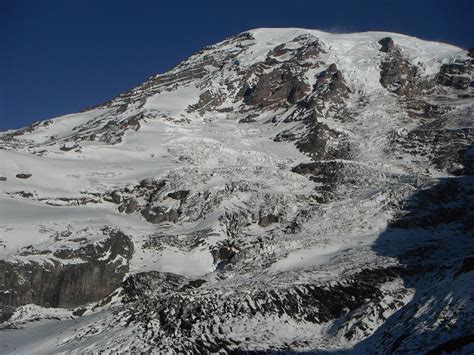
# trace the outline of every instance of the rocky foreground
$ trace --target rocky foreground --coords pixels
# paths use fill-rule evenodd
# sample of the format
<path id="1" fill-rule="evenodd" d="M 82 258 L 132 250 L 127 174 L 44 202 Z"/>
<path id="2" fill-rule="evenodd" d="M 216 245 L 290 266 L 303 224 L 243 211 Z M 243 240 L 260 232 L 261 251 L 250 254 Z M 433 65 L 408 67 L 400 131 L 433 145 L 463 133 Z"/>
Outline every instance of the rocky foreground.
<path id="1" fill-rule="evenodd" d="M 284 351 L 360 353 L 474 353 L 474 80 L 474 51 L 391 33 L 332 34 L 304 29 L 256 29 L 201 50 L 166 73 L 154 76 L 139 86 L 95 108 L 35 124 L 25 128 L 0 133 L 0 349 L 1 353 L 124 351 L 203 353 L 213 352 Z"/>

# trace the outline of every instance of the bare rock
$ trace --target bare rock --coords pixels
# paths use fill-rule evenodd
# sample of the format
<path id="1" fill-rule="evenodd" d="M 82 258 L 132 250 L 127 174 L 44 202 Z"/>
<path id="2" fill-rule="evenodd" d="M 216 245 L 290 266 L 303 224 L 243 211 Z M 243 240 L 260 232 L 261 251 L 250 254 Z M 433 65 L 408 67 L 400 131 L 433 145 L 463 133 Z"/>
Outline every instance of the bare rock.
<path id="1" fill-rule="evenodd" d="M 218 92 L 208 90 L 200 95 L 199 100 L 196 104 L 190 106 L 189 109 L 191 111 L 197 111 L 201 113 L 199 114 L 203 114 L 207 111 L 216 110 L 225 100 L 225 96 Z"/>
<path id="2" fill-rule="evenodd" d="M 122 195 L 121 191 L 117 190 L 114 191 L 113 190 L 110 196 L 111 196 L 113 202 L 117 204 L 120 204 L 122 201 Z"/>
<path id="3" fill-rule="evenodd" d="M 56 258 L 45 264 L 34 261 L 28 262 L 12 262 L 5 260 L 0 260 L 0 283 L 2 292 L 0 292 L 0 310 L 4 320 L 8 319 L 15 307 L 31 303 L 46 307 L 62 307 L 67 308 L 80 306 L 101 299 L 119 287 L 125 275 L 128 271 L 128 262 L 132 257 L 134 248 L 130 238 L 119 230 L 107 230 L 108 237 L 102 243 L 90 244 L 75 250 L 63 249 L 54 253 Z M 74 259 L 81 259 L 82 263 L 72 263 L 68 261 Z"/>
<path id="4" fill-rule="evenodd" d="M 277 223 L 281 220 L 280 219 L 278 215 L 276 215 L 269 213 L 271 214 L 261 215 L 260 215 L 259 219 L 258 224 L 263 227 L 269 226 L 270 224 Z"/>
<path id="5" fill-rule="evenodd" d="M 248 87 L 244 93 L 244 102 L 248 105 L 253 106 L 266 107 L 280 105 L 287 103 L 293 104 L 301 100 L 309 90 L 309 86 L 298 76 L 291 70 L 290 66 L 285 64 L 271 72 L 261 75 L 257 83 L 254 87 Z"/>
<path id="6" fill-rule="evenodd" d="M 345 98 L 347 98 L 350 91 L 348 87 L 345 85 L 342 73 L 337 68 L 336 64 L 332 63 L 328 68 L 317 75 L 316 82 L 313 87 L 313 92 L 305 104 L 305 108 L 308 110 L 316 109 L 319 113 L 326 107 L 334 110 L 340 108 L 343 103 Z"/>
<path id="7" fill-rule="evenodd" d="M 173 208 L 169 209 L 159 206 L 154 207 L 148 206 L 141 211 L 142 216 L 149 222 L 155 224 L 166 222 L 171 222 L 175 223 L 179 217 L 179 212 Z"/>
<path id="8" fill-rule="evenodd" d="M 80 147 L 77 145 L 69 146 L 69 147 L 65 145 L 61 146 L 59 149 L 62 151 L 70 151 L 74 149 Z"/>
<path id="9" fill-rule="evenodd" d="M 412 64 L 403 54 L 401 50 L 396 46 L 391 38 L 385 38 L 378 42 L 382 45 L 381 51 L 385 52 L 386 56 L 384 60 L 381 64 L 380 79 L 381 85 L 388 90 L 400 96 L 409 97 L 413 97 L 418 95 L 433 88 L 434 84 L 431 80 L 423 80 L 419 75 L 419 71 L 417 66 Z"/>
<path id="10" fill-rule="evenodd" d="M 237 253 L 237 250 L 231 246 L 227 245 L 223 245 L 225 246 L 221 246 L 217 249 L 212 250 L 211 255 L 212 253 L 214 264 L 218 265 L 216 267 L 217 270 L 224 268 L 234 257 Z"/>
<path id="11" fill-rule="evenodd" d="M 386 37 L 377 42 L 382 46 L 380 50 L 386 53 L 391 51 L 395 46 L 395 44 L 392 38 L 390 37 Z"/>
<path id="12" fill-rule="evenodd" d="M 458 63 L 444 64 L 442 65 L 440 69 L 441 73 L 458 75 L 467 73 L 469 70 L 468 66 L 465 61 L 464 63 L 456 62 Z"/>
<path id="13" fill-rule="evenodd" d="M 314 160 L 337 159 L 346 159 L 350 158 L 351 153 L 349 144 L 346 140 L 343 134 L 330 129 L 326 124 L 318 123 L 312 123 L 306 135 L 301 139 L 296 142 L 296 146 L 303 152 L 308 153 Z M 337 142 L 337 144 L 332 144 L 333 142 Z"/>
<path id="14" fill-rule="evenodd" d="M 131 198 L 131 199 L 126 200 L 123 204 L 119 206 L 119 212 L 125 212 L 126 214 L 130 214 L 136 211 L 141 207 L 137 200 L 135 198 Z"/>
<path id="15" fill-rule="evenodd" d="M 190 191 L 188 190 L 177 190 L 179 191 L 172 192 L 168 194 L 168 197 L 178 200 L 182 200 L 186 198 L 189 194 Z"/>
<path id="16" fill-rule="evenodd" d="M 441 73 L 437 75 L 436 79 L 437 83 L 443 86 L 451 87 L 458 90 L 464 90 L 468 88 L 470 86 L 471 80 L 469 77 L 465 76 L 457 76 L 449 75 L 442 73 Z"/>
<path id="17" fill-rule="evenodd" d="M 166 182 L 165 180 L 157 180 L 153 178 L 148 178 L 141 180 L 139 184 L 139 188 L 142 188 L 152 190 L 159 190 L 165 186 Z"/>

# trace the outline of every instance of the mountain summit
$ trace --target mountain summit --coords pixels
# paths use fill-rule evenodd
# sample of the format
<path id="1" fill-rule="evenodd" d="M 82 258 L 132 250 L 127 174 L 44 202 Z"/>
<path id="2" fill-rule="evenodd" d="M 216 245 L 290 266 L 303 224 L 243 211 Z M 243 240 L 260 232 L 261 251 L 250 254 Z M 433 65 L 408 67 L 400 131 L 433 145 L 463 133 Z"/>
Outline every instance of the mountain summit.
<path id="1" fill-rule="evenodd" d="M 171 69 L 95 108 L 0 133 L 0 342 L 5 353 L 120 351 L 200 353 L 254 351 L 337 351 L 351 353 L 468 353 L 474 351 L 474 223 L 474 81 L 474 51 L 393 33 L 374 32 L 341 34 L 294 29 L 253 29 L 205 48 Z"/>

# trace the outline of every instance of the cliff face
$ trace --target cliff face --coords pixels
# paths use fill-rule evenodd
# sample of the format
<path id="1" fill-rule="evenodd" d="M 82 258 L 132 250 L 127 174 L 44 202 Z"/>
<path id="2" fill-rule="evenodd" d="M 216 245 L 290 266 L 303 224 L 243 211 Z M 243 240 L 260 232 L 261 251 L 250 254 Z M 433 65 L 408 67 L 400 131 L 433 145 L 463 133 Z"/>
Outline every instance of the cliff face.
<path id="1" fill-rule="evenodd" d="M 133 244 L 128 236 L 119 231 L 105 229 L 101 231 L 106 238 L 94 244 L 89 244 L 72 249 L 62 248 L 53 252 L 46 250 L 37 251 L 31 246 L 21 253 L 19 260 L 0 260 L 0 282 L 3 291 L 0 295 L 0 303 L 2 307 L 2 320 L 7 320 L 12 315 L 15 308 L 28 304 L 34 304 L 49 307 L 72 308 L 103 299 L 119 287 L 129 269 L 129 261 L 133 254 Z M 41 254 L 41 260 L 28 260 L 30 256 L 37 256 Z"/>
<path id="2" fill-rule="evenodd" d="M 44 351 L 128 351 L 222 352 L 264 350 L 380 352 L 470 351 L 474 320 L 472 299 L 474 246 L 473 233 L 473 65 L 472 51 L 391 33 L 332 34 L 302 29 L 261 29 L 249 31 L 203 49 L 164 74 L 153 76 L 141 85 L 93 109 L 34 124 L 28 128 L 0 133 L 0 305 L 4 330 L 0 331 L 0 342 L 27 353 L 29 344 L 20 340 L 41 325 Z"/>

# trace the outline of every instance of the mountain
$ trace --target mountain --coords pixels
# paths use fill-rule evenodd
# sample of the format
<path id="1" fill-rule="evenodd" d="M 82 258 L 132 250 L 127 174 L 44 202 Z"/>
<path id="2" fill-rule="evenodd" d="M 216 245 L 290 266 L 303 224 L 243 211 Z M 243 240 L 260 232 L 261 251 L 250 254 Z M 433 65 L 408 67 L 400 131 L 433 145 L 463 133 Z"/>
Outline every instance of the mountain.
<path id="1" fill-rule="evenodd" d="M 164 74 L 153 76 L 142 84 L 97 107 L 0 134 L 0 342 L 3 353 L 120 351 L 187 353 L 273 351 L 363 353 L 469 353 L 474 351 L 474 146 L 474 51 L 393 33 L 376 32 L 335 34 L 303 29 L 257 29 L 242 33 L 199 51 Z"/>

